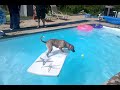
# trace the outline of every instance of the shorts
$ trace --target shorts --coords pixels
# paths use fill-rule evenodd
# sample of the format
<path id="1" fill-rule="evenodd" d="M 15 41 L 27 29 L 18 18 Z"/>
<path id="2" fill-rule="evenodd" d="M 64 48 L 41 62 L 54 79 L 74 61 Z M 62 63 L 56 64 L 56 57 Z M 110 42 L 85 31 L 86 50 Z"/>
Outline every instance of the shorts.
<path id="1" fill-rule="evenodd" d="M 36 10 L 37 18 L 40 19 L 44 19 L 45 17 L 45 10 Z"/>

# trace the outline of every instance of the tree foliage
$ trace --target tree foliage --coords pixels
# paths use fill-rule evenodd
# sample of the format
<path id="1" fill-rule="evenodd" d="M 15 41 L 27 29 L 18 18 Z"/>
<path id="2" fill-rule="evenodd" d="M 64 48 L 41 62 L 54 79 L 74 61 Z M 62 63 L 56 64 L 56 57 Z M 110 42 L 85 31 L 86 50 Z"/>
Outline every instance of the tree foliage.
<path id="1" fill-rule="evenodd" d="M 65 13 L 76 14 L 80 12 L 82 10 L 83 10 L 87 13 L 89 13 L 93 15 L 97 15 L 103 11 L 105 7 L 105 5 L 58 5 L 58 6 L 61 11 Z M 119 12 L 120 10 L 120 5 L 112 5 L 116 8 L 114 9 Z"/>
<path id="2" fill-rule="evenodd" d="M 77 14 L 82 10 L 83 10 L 87 13 L 89 13 L 93 15 L 97 15 L 103 11 L 105 7 L 105 5 L 57 5 L 58 9 L 64 13 L 71 14 Z M 116 8 L 113 9 L 119 12 L 120 12 L 120 5 L 112 5 Z M 7 11 L 8 14 L 8 10 L 7 5 L 0 5 L 0 7 Z M 47 9 L 49 12 L 50 8 L 50 5 L 47 5 Z"/>

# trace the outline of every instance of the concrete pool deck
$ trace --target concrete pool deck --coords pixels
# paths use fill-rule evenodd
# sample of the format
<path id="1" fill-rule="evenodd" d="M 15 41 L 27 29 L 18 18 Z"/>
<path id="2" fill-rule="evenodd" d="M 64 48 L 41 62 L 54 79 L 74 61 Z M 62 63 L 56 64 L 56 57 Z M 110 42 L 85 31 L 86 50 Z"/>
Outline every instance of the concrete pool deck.
<path id="1" fill-rule="evenodd" d="M 5 24 L 0 26 L 0 30 L 3 30 L 6 34 L 7 36 L 0 39 L 7 38 L 17 36 L 27 35 L 28 34 L 37 33 L 45 31 L 49 31 L 59 29 L 73 27 L 79 26 L 77 25 L 82 24 L 99 24 L 99 23 L 103 25 L 106 26 L 115 28 L 113 27 L 117 27 L 117 25 L 110 24 L 110 23 L 103 22 L 99 22 L 98 19 L 99 18 L 84 18 L 84 16 L 82 15 L 72 15 L 74 16 L 69 16 L 69 20 L 55 20 L 52 22 L 46 22 L 47 27 L 46 28 L 42 28 L 42 27 L 38 29 L 36 28 L 37 26 L 37 22 L 34 22 L 36 21 L 32 19 L 26 20 L 21 20 L 20 26 L 22 29 L 15 31 L 9 30 L 9 24 Z M 103 85 L 120 85 L 120 73 L 119 73 L 113 77 L 108 81 Z M 42 26 L 42 23 L 41 24 Z"/>
<path id="2" fill-rule="evenodd" d="M 6 34 L 8 37 L 18 36 L 23 35 L 34 33 L 36 33 L 40 32 L 53 30 L 65 28 L 74 27 L 78 26 L 80 24 L 93 24 L 97 23 L 95 24 L 99 23 L 106 26 L 113 27 L 114 27 L 116 26 L 105 22 L 99 22 L 98 19 L 99 18 L 86 18 L 82 15 L 72 15 L 74 16 L 69 16 L 69 20 L 59 20 L 57 19 L 52 22 L 46 22 L 47 27 L 46 28 L 42 28 L 42 27 L 38 29 L 35 27 L 37 27 L 37 23 L 36 21 L 32 19 L 26 20 L 21 20 L 20 27 L 22 28 L 19 30 L 14 31 L 10 30 L 9 29 L 9 24 L 5 24 L 0 26 L 0 30 L 3 30 Z M 42 21 L 41 24 L 42 26 Z"/>

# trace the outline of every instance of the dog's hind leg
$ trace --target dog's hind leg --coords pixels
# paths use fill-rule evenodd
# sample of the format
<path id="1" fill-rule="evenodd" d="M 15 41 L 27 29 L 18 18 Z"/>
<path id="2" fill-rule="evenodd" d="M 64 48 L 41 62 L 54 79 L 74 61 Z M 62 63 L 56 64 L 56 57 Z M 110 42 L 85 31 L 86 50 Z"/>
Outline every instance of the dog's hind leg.
<path id="1" fill-rule="evenodd" d="M 53 51 L 52 45 L 47 44 L 46 47 L 47 45 L 48 51 L 46 55 L 47 55 L 47 58 L 50 52 L 51 54 L 52 49 Z"/>
<path id="2" fill-rule="evenodd" d="M 59 47 L 59 49 L 63 52 L 65 51 L 61 48 L 63 47 Z"/>

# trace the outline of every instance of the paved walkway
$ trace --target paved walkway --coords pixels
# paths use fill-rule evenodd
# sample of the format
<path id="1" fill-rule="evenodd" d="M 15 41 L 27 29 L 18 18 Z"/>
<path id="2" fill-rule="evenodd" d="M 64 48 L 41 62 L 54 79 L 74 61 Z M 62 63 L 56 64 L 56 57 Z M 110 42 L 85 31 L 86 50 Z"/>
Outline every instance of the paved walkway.
<path id="1" fill-rule="evenodd" d="M 99 18 L 84 18 L 84 16 L 82 15 L 77 15 L 75 16 L 69 16 L 69 20 L 55 20 L 52 22 L 46 22 L 47 27 L 46 28 L 42 28 L 42 27 L 38 29 L 35 27 L 37 27 L 37 23 L 36 21 L 31 19 L 29 20 L 21 20 L 21 22 L 20 26 L 22 29 L 15 31 L 13 31 L 9 30 L 9 24 L 2 25 L 0 26 L 0 30 L 3 30 L 8 36 L 9 37 L 17 36 L 22 35 L 34 33 L 45 31 L 48 31 L 58 29 L 72 27 L 74 27 L 80 24 L 88 24 L 99 23 L 97 19 Z M 108 23 L 103 22 L 99 22 L 102 24 L 106 26 L 115 27 L 115 25 L 112 25 Z M 41 23 L 42 25 L 42 22 Z"/>

